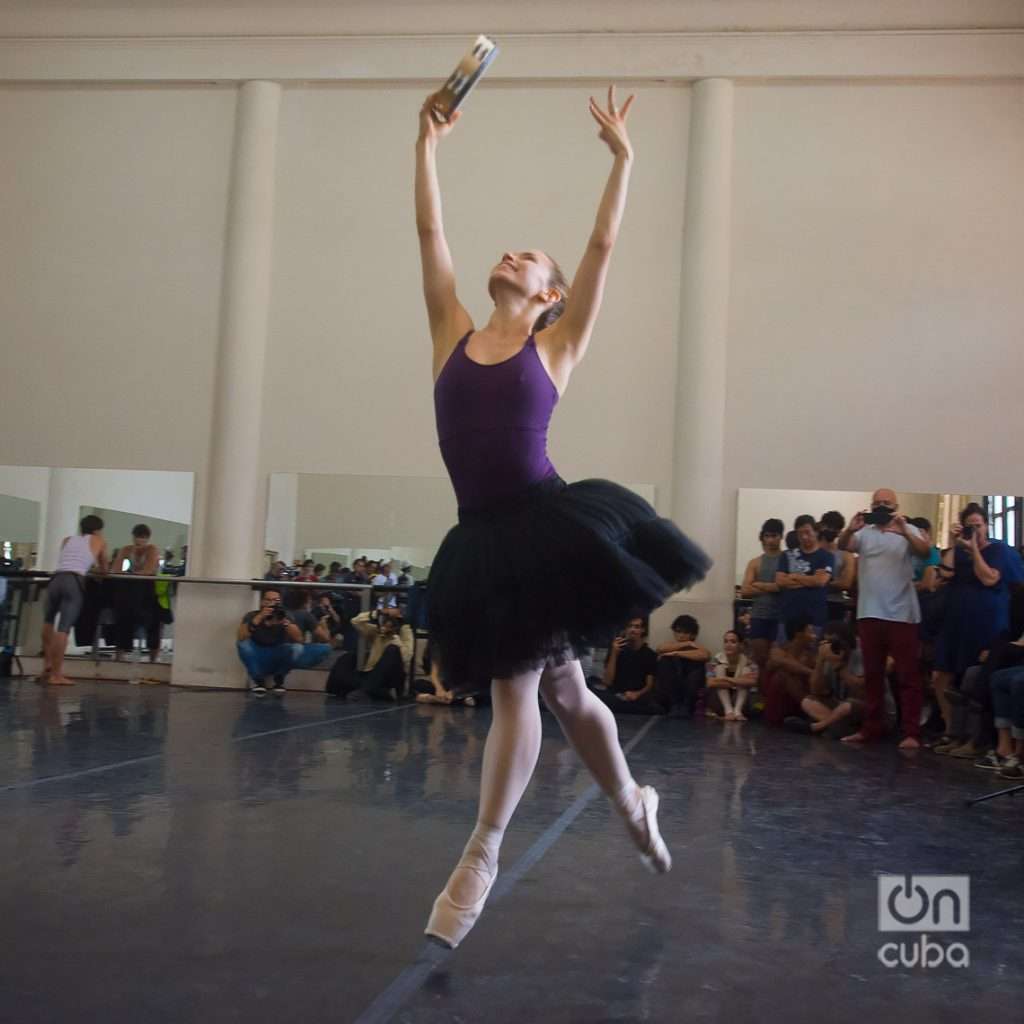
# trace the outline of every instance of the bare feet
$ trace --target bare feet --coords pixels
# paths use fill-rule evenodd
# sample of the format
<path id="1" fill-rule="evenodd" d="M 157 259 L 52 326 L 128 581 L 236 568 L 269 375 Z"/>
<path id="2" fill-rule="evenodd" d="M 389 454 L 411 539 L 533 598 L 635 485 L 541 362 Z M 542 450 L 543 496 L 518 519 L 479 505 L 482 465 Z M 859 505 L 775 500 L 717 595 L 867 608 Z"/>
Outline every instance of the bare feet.
<path id="1" fill-rule="evenodd" d="M 746 716 L 739 712 L 734 712 L 734 721 L 742 722 L 748 720 Z"/>
<path id="2" fill-rule="evenodd" d="M 857 732 L 848 736 L 842 737 L 842 742 L 850 744 L 861 744 L 865 742 L 867 738 L 862 732 Z"/>
<path id="3" fill-rule="evenodd" d="M 76 683 L 64 676 L 55 676 L 51 675 L 46 681 L 48 685 L 55 686 L 72 686 Z"/>
<path id="4" fill-rule="evenodd" d="M 907 736 L 899 744 L 898 749 L 907 750 L 919 749 L 921 745 L 916 738 Z"/>

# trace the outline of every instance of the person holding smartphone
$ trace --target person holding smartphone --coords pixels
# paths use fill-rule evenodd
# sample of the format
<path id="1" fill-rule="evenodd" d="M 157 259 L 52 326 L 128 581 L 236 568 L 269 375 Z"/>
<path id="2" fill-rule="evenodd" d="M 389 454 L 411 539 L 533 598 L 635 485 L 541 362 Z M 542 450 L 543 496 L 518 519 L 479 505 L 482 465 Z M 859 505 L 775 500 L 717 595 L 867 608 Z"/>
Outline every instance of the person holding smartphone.
<path id="1" fill-rule="evenodd" d="M 654 702 L 655 684 L 658 656 L 647 643 L 648 628 L 645 618 L 637 616 L 629 620 L 625 630 L 615 635 L 608 650 L 601 687 L 594 691 L 615 713 L 638 714 L 661 714 L 662 708 Z"/>
<path id="2" fill-rule="evenodd" d="M 887 658 L 892 657 L 899 682 L 901 749 L 917 749 L 920 745 L 920 719 L 923 697 L 919 671 L 921 614 L 914 582 L 914 556 L 927 557 L 930 551 L 929 540 L 900 514 L 897 495 L 892 490 L 884 488 L 874 491 L 870 508 L 857 513 L 837 540 L 840 550 L 858 553 L 858 588 L 857 625 L 864 665 L 866 704 L 863 724 L 857 731 L 844 738 L 844 742 L 859 743 L 879 738 L 884 730 L 884 693 Z"/>
<path id="3" fill-rule="evenodd" d="M 945 724 L 945 734 L 938 744 L 948 743 L 952 738 L 953 728 L 952 711 L 947 692 L 969 667 L 979 663 L 982 651 L 987 651 L 998 636 L 1009 628 L 1010 586 L 1024 581 L 1024 566 L 1017 551 L 1005 543 L 988 537 L 988 517 L 982 505 L 972 502 L 962 510 L 958 522 L 951 527 L 949 547 L 943 553 L 940 569 L 947 578 L 948 590 L 944 620 L 936 642 L 933 687 Z"/>

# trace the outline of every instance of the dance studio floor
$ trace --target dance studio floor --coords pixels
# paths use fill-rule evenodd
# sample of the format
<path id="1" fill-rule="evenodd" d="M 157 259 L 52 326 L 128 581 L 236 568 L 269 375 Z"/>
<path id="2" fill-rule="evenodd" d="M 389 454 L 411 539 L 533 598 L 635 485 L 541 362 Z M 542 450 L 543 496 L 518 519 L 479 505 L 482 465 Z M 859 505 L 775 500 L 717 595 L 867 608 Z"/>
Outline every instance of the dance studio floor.
<path id="1" fill-rule="evenodd" d="M 56 692 L 4 679 L 0 691 L 0 1017 L 19 1022 L 318 1024 L 322 1022 L 691 1022 L 950 1022 L 1021 1019 L 1024 1002 L 1024 797 L 1003 798 L 966 810 L 962 799 L 1010 784 L 932 754 L 900 756 L 891 746 L 860 751 L 760 727 L 632 718 L 619 723 L 636 775 L 662 793 L 662 826 L 676 863 L 666 878 L 645 874 L 622 831 L 546 714 L 539 769 L 508 834 L 496 897 L 460 950 L 444 953 L 420 936 L 427 912 L 471 828 L 488 709 L 340 704 L 302 693 L 259 701 L 242 694 L 94 683 Z M 887 968 L 879 962 L 878 949 L 893 938 L 912 948 L 918 937 L 878 932 L 878 874 L 970 875 L 970 932 L 929 936 L 968 947 L 969 967 Z"/>

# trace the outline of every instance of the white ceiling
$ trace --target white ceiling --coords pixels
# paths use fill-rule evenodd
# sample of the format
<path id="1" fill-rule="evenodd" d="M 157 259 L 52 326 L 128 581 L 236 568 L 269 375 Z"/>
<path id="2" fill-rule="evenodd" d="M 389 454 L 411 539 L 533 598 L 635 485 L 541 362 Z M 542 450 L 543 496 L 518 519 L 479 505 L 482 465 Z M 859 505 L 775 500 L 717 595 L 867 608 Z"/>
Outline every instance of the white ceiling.
<path id="1" fill-rule="evenodd" d="M 820 30 L 1024 28 L 1024 0 L 514 0 L 300 0 L 291 4 L 275 0 L 0 0 L 0 37 L 35 36 L 321 35 L 383 34 L 388 35 L 573 32 L 675 32 Z"/>

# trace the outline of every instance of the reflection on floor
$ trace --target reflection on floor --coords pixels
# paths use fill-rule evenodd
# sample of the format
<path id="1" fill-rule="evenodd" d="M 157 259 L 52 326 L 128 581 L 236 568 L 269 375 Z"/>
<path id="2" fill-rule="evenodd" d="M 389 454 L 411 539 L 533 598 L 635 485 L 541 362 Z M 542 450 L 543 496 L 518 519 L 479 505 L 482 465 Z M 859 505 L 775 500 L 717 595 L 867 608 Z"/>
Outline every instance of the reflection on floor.
<path id="1" fill-rule="evenodd" d="M 182 1022 L 384 1021 L 425 1022 L 774 1021 L 885 1022 L 1020 1019 L 1024 912 L 1020 799 L 1001 798 L 966 811 L 962 801 L 1001 784 L 959 761 L 879 747 L 862 751 L 749 725 L 657 720 L 630 755 L 636 774 L 662 792 L 662 823 L 677 865 L 664 879 L 646 875 L 602 799 L 591 800 L 454 954 L 438 957 L 387 1011 L 364 1012 L 425 953 L 420 929 L 471 825 L 488 710 L 414 705 L 344 705 L 307 694 L 258 701 L 243 694 L 88 684 L 53 693 L 24 682 L 0 682 L 0 999 L 10 1018 L 35 1021 Z M 928 942 L 961 942 L 969 949 L 970 967 L 883 967 L 878 950 L 893 939 L 911 955 L 919 937 L 878 932 L 878 873 L 971 875 L 970 933 L 929 935 Z M 506 873 L 590 783 L 547 715 L 540 764 L 502 852 Z M 646 720 L 623 719 L 623 740 L 636 736 Z"/>

